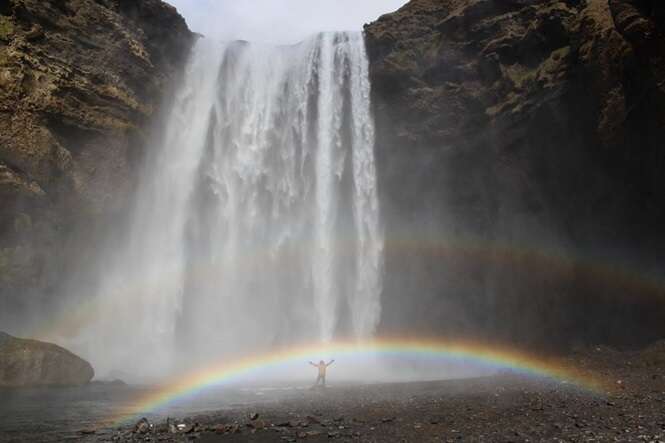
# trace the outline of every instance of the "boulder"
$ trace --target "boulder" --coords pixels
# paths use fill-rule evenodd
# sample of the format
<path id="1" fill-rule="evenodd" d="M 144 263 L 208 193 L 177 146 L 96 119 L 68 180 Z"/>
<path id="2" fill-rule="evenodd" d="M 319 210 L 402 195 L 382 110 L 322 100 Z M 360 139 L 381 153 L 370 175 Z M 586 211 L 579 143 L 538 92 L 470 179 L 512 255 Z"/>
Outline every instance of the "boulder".
<path id="1" fill-rule="evenodd" d="M 0 387 L 11 388 L 42 386 L 59 386 L 82 385 L 89 383 L 95 374 L 91 364 L 63 348 L 53 344 L 34 340 L 16 338 L 0 331 Z"/>

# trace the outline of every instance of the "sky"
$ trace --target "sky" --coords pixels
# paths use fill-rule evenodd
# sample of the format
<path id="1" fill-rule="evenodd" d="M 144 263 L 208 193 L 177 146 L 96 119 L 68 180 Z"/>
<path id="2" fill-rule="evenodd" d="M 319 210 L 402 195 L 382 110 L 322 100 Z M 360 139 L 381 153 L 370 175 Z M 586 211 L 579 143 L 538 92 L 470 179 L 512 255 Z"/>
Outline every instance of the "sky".
<path id="1" fill-rule="evenodd" d="M 295 43 L 316 32 L 327 31 L 361 30 L 364 23 L 372 22 L 381 15 L 395 10 L 405 4 L 408 0 L 167 0 L 185 17 L 190 29 L 210 37 L 226 40 L 240 39 L 244 40 L 280 44 Z"/>

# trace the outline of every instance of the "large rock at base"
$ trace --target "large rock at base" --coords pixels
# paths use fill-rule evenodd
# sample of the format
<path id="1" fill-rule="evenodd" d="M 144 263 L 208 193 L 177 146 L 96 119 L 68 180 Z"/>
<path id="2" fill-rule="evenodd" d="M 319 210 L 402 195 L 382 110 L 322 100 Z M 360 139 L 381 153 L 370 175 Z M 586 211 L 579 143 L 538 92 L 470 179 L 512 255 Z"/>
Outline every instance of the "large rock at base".
<path id="1" fill-rule="evenodd" d="M 89 363 L 65 349 L 53 344 L 33 340 L 16 338 L 0 331 L 0 387 L 8 387 L 59 386 L 82 385 L 89 383 L 94 375 L 94 370 Z"/>

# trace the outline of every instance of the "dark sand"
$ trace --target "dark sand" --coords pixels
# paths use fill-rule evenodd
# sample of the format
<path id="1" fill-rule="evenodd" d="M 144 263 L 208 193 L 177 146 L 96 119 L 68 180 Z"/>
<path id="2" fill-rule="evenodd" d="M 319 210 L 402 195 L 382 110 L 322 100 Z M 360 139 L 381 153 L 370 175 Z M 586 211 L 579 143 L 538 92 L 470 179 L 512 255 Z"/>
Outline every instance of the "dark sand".
<path id="1" fill-rule="evenodd" d="M 170 431 L 164 418 L 153 417 L 152 426 L 139 433 L 134 426 L 117 429 L 103 428 L 73 429 L 60 440 L 95 442 L 101 441 L 228 442 L 348 441 L 359 442 L 451 442 L 462 441 L 515 442 L 562 441 L 568 442 L 665 441 L 665 344 L 661 343 L 641 352 L 618 352 L 602 347 L 576 353 L 568 358 L 571 364 L 588 369 L 607 382 L 610 391 L 593 392 L 568 383 L 503 374 L 491 377 L 461 380 L 346 386 L 334 386 L 334 370 L 330 374 L 332 386 L 325 389 L 305 390 L 274 396 L 268 401 L 231 405 L 226 409 L 188 417 L 176 417 Z M 21 438 L 15 434 L 13 441 L 40 441 L 39 434 L 31 433 Z"/>
<path id="2" fill-rule="evenodd" d="M 299 396 L 253 407 L 239 407 L 223 412 L 191 417 L 175 422 L 187 424 L 186 428 L 176 434 L 170 433 L 165 423 L 156 423 L 152 431 L 143 434 L 127 429 L 89 437 L 91 441 L 198 441 L 207 443 L 220 442 L 348 441 L 371 442 L 446 442 L 469 441 L 504 442 L 536 442 L 540 441 L 595 442 L 665 441 L 665 344 L 661 343 L 639 353 L 619 352 L 604 348 L 595 348 L 569 356 L 571 364 L 589 369 L 607 382 L 610 390 L 602 393 L 589 391 L 567 383 L 533 379 L 507 374 L 475 379 L 337 387 L 299 392 Z"/>

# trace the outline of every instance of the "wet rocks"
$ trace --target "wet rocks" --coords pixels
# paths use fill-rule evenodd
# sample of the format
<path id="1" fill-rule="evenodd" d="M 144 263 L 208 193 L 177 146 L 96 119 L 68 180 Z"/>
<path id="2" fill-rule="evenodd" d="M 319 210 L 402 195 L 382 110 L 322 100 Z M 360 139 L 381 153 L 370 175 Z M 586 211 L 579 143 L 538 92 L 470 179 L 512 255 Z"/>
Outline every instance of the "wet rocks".
<path id="1" fill-rule="evenodd" d="M 308 415 L 307 414 L 306 419 L 310 424 L 321 424 L 321 421 L 319 417 L 312 415 Z"/>
<path id="2" fill-rule="evenodd" d="M 149 422 L 147 418 L 143 417 L 145 418 L 140 419 L 135 425 L 134 430 L 135 433 L 142 434 L 146 434 L 152 430 L 153 429 L 153 425 Z"/>
<path id="3" fill-rule="evenodd" d="M 617 379 L 623 380 L 626 388 L 612 392 L 592 392 L 571 383 L 567 384 L 514 374 L 507 374 L 471 379 L 373 385 L 360 389 L 356 386 L 330 388 L 324 400 L 314 394 L 282 398 L 259 405 L 249 404 L 193 417 L 165 420 L 175 426 L 184 425 L 182 430 L 169 433 L 165 424 L 157 424 L 147 434 L 135 433 L 135 426 L 118 430 L 97 429 L 94 441 L 108 441 L 109 431 L 117 442 L 156 441 L 174 442 L 193 441 L 313 441 L 378 441 L 382 442 L 427 441 L 662 441 L 664 436 L 663 405 L 665 401 L 665 379 L 652 379 L 654 353 L 665 353 L 665 346 L 660 343 L 641 351 L 612 351 L 606 356 L 602 355 L 606 350 L 578 350 L 572 358 L 612 386 Z M 261 419 L 251 420 L 252 415 L 259 413 Z"/>
<path id="4" fill-rule="evenodd" d="M 94 370 L 89 363 L 65 349 L 53 344 L 32 340 L 15 338 L 5 333 L 0 332 L 0 387 L 20 388 L 38 386 L 59 386 L 82 385 L 89 383 L 94 375 Z"/>
<path id="5" fill-rule="evenodd" d="M 171 418 L 168 418 L 166 424 L 166 426 L 165 431 L 172 434 L 176 434 L 178 431 L 176 424 Z"/>

